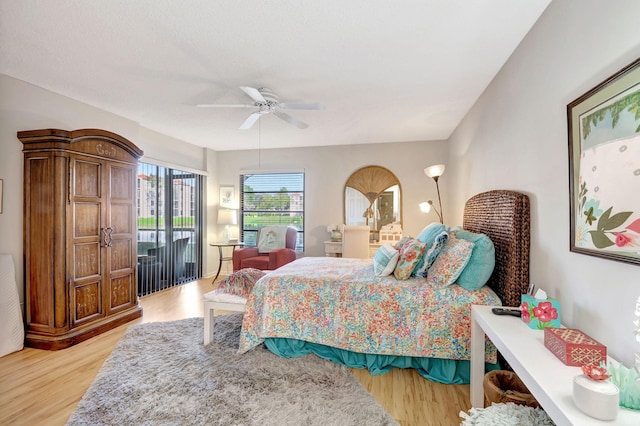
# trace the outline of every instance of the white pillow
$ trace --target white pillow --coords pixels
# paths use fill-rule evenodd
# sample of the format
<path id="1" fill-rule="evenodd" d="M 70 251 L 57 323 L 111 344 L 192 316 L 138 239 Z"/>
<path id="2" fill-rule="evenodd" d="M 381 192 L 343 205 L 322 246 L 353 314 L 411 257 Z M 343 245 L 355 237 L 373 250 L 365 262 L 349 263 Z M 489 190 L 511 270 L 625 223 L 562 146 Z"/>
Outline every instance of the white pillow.
<path id="1" fill-rule="evenodd" d="M 268 253 L 274 250 L 286 247 L 286 238 L 287 226 L 266 226 L 260 229 L 260 238 L 257 245 L 259 253 Z"/>
<path id="2" fill-rule="evenodd" d="M 392 274 L 397 264 L 400 255 L 399 251 L 394 248 L 392 244 L 384 244 L 377 250 L 374 256 L 373 260 L 374 272 L 376 276 L 386 276 Z"/>

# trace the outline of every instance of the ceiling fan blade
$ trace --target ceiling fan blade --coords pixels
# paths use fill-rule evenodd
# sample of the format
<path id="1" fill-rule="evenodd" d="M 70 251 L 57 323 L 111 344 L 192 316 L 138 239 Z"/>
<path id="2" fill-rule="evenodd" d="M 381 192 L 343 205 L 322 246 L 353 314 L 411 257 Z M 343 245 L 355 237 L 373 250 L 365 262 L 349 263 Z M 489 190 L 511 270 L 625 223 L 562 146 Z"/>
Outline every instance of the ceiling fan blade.
<path id="1" fill-rule="evenodd" d="M 254 105 L 245 105 L 235 104 L 231 105 L 223 104 L 197 104 L 196 107 L 211 108 L 256 108 L 256 106 Z"/>
<path id="2" fill-rule="evenodd" d="M 244 86 L 240 86 L 241 90 L 242 90 L 256 102 L 259 103 L 264 103 L 268 102 L 266 100 L 260 92 L 255 88 Z"/>
<path id="3" fill-rule="evenodd" d="M 245 130 L 251 128 L 255 122 L 259 119 L 262 114 L 258 112 L 256 112 L 249 115 L 249 116 L 242 124 L 239 128 L 241 130 Z"/>
<path id="4" fill-rule="evenodd" d="M 307 128 L 308 124 L 296 119 L 285 113 L 277 111 L 272 111 L 273 114 L 285 121 L 301 129 Z"/>
<path id="5" fill-rule="evenodd" d="M 279 103 L 278 106 L 282 109 L 288 109 L 309 110 L 323 110 L 326 108 L 324 104 L 320 103 Z"/>

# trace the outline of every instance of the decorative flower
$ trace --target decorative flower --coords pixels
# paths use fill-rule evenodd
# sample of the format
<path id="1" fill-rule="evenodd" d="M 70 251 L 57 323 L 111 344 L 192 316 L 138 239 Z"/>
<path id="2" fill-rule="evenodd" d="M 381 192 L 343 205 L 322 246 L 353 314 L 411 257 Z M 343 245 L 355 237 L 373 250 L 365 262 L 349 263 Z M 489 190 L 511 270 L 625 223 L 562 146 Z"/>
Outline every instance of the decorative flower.
<path id="1" fill-rule="evenodd" d="M 528 323 L 530 322 L 530 318 L 529 307 L 527 302 L 522 302 L 521 306 L 520 306 L 522 318 L 523 318 L 524 322 Z"/>
<path id="2" fill-rule="evenodd" d="M 619 247 L 632 246 L 636 246 L 640 245 L 640 234 L 631 230 L 627 227 L 627 231 L 617 232 L 613 232 L 616 237 L 615 244 Z"/>
<path id="3" fill-rule="evenodd" d="M 621 247 L 625 246 L 626 245 L 631 242 L 631 239 L 623 233 L 618 233 L 616 236 L 616 240 L 615 242 L 616 246 Z"/>
<path id="4" fill-rule="evenodd" d="M 552 306 L 551 302 L 540 302 L 537 307 L 534 308 L 533 311 L 534 316 L 538 318 L 540 322 L 545 323 L 558 318 L 558 313 L 556 309 Z"/>
<path id="5" fill-rule="evenodd" d="M 607 368 L 598 366 L 594 364 L 586 364 L 581 367 L 584 374 L 593 380 L 599 381 L 608 379 L 612 375 L 607 374 Z"/>

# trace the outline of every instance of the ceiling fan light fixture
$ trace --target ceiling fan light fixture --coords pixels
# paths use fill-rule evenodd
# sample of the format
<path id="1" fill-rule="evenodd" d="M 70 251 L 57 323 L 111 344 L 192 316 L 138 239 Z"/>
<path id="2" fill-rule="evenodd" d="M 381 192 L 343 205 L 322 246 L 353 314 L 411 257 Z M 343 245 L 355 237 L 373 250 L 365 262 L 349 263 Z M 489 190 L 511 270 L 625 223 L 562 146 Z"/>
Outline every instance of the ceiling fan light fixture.
<path id="1" fill-rule="evenodd" d="M 282 109 L 311 110 L 322 110 L 326 107 L 320 103 L 279 103 L 278 96 L 268 88 L 255 88 L 247 86 L 240 86 L 240 89 L 253 100 L 253 105 L 229 105 L 201 104 L 197 106 L 202 107 L 228 107 L 257 108 L 257 111 L 253 113 L 243 122 L 239 128 L 241 130 L 246 130 L 252 127 L 261 116 L 267 114 L 272 113 L 279 118 L 300 129 L 308 128 L 307 124 L 283 112 Z"/>

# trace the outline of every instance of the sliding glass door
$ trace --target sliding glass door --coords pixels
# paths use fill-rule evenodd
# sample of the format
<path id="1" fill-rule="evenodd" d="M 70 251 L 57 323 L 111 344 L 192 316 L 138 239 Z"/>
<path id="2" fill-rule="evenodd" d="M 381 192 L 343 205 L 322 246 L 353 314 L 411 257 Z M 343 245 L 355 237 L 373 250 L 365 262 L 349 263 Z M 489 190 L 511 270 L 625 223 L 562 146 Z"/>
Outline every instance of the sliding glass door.
<path id="1" fill-rule="evenodd" d="M 139 163 L 137 181 L 138 203 L 137 207 L 138 227 L 137 243 L 138 261 L 138 295 L 144 295 L 202 277 L 202 193 L 203 177 L 197 174 L 144 163 Z"/>

